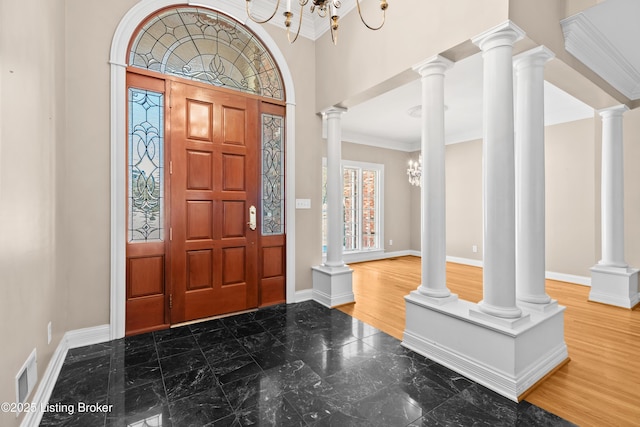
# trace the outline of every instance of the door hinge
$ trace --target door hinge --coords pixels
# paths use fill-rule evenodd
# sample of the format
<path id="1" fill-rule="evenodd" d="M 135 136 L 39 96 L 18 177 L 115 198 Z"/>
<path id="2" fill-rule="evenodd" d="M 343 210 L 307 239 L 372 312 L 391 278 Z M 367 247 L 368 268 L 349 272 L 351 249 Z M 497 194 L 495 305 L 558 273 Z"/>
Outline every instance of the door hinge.
<path id="1" fill-rule="evenodd" d="M 173 163 L 171 160 L 169 163 L 169 170 L 170 176 L 173 172 Z"/>
<path id="2" fill-rule="evenodd" d="M 169 297 L 169 308 L 172 309 L 172 304 L 173 306 L 172 299 L 172 294 L 170 294 Z"/>
<path id="3" fill-rule="evenodd" d="M 173 236 L 173 232 L 172 227 L 170 227 L 169 234 L 169 240 L 172 241 Z"/>

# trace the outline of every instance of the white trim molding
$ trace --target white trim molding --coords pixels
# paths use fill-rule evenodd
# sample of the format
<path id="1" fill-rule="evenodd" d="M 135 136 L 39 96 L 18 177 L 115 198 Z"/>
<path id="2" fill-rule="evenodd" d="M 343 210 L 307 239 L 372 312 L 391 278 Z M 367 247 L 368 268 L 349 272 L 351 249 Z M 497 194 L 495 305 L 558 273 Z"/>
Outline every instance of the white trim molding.
<path id="1" fill-rule="evenodd" d="M 111 68 L 110 144 L 111 166 L 111 223 L 110 230 L 111 252 L 110 281 L 110 339 L 125 337 L 125 265 L 126 229 L 125 206 L 126 191 L 125 180 L 126 114 L 126 77 L 127 51 L 129 43 L 140 23 L 153 13 L 164 8 L 185 4 L 175 0 L 141 0 L 126 13 L 116 28 L 112 42 L 109 61 Z M 275 41 L 262 26 L 251 21 L 237 1 L 227 0 L 202 0 L 189 2 L 189 6 L 200 6 L 227 14 L 242 23 L 260 38 L 272 55 L 280 70 L 285 88 L 287 117 L 286 124 L 287 142 L 286 146 L 287 172 L 286 180 L 287 194 L 285 209 L 287 213 L 286 230 L 287 237 L 286 270 L 286 288 L 287 302 L 294 302 L 295 294 L 295 151 L 295 91 L 293 77 L 282 52 Z"/>
<path id="2" fill-rule="evenodd" d="M 546 279 L 585 286 L 591 286 L 591 278 L 583 276 L 556 272 L 546 271 L 545 276 Z M 483 268 L 483 260 L 478 260 L 459 257 L 447 256 L 447 262 L 473 266 Z M 420 257 L 420 254 L 415 255 Z"/>
<path id="3" fill-rule="evenodd" d="M 591 286 L 591 278 L 589 277 L 575 275 L 562 273 L 554 272 L 547 271 L 545 277 L 547 279 L 557 281 L 564 282 L 586 286 Z"/>
<path id="4" fill-rule="evenodd" d="M 632 100 L 640 99 L 640 71 L 633 66 L 613 43 L 600 30 L 588 17 L 585 13 L 579 13 L 561 21 L 565 42 L 565 49 L 628 98 Z"/>
<path id="5" fill-rule="evenodd" d="M 85 346 L 109 341 L 110 337 L 109 325 L 102 325 L 100 326 L 69 331 L 63 336 L 55 350 L 44 373 L 31 403 L 39 409 L 48 403 L 67 354 L 68 350 Z M 27 412 L 21 424 L 21 427 L 34 427 L 39 425 L 43 416 L 43 411 L 34 411 L 32 412 Z"/>
<path id="6" fill-rule="evenodd" d="M 523 310 L 525 316 L 513 323 L 498 321 L 492 316 L 474 316 L 478 311 L 477 304 L 457 299 L 445 303 L 435 302 L 436 298 L 430 298 L 414 291 L 405 297 L 406 305 L 406 324 L 402 345 L 447 367 L 516 402 L 532 386 L 567 360 L 568 354 L 564 338 L 564 307 L 556 305 L 548 311 L 540 312 Z M 487 351 L 498 347 L 500 351 Z"/>

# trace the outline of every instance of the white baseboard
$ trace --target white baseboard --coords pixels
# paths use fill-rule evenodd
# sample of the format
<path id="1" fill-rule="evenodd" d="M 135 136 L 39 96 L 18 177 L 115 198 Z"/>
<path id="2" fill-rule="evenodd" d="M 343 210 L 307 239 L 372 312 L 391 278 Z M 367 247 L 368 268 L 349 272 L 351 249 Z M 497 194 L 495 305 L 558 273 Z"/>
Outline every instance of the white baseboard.
<path id="1" fill-rule="evenodd" d="M 575 275 L 555 272 L 547 271 L 545 273 L 545 278 L 547 279 L 570 283 L 575 284 L 586 286 L 591 286 L 591 278 L 589 277 Z M 459 257 L 447 256 L 446 260 L 449 262 L 478 267 L 483 267 L 483 261 Z"/>
<path id="2" fill-rule="evenodd" d="M 547 271 L 545 275 L 546 279 L 554 280 L 564 282 L 586 286 L 591 286 L 591 277 L 580 276 L 562 273 L 553 272 Z"/>
<path id="3" fill-rule="evenodd" d="M 313 299 L 313 289 L 304 289 L 306 290 L 296 291 L 295 296 L 295 303 L 311 300 Z"/>
<path id="4" fill-rule="evenodd" d="M 445 261 L 449 262 L 466 265 L 477 267 L 483 267 L 483 261 L 481 260 L 477 260 L 465 258 L 449 256 L 447 256 Z"/>
<path id="5" fill-rule="evenodd" d="M 350 254 L 343 254 L 343 261 L 347 264 L 352 263 L 365 262 L 386 259 L 404 256 L 420 256 L 420 252 L 411 250 L 404 250 L 400 251 L 381 251 L 361 252 Z M 325 258 L 323 255 L 323 262 L 327 260 Z"/>
<path id="6" fill-rule="evenodd" d="M 39 408 L 48 403 L 69 349 L 110 341 L 110 329 L 109 325 L 102 325 L 100 326 L 69 331 L 64 335 L 53 354 L 33 397 L 32 404 Z M 33 412 L 27 412 L 21 424 L 21 427 L 36 427 L 40 424 L 43 414 L 40 410 Z"/>

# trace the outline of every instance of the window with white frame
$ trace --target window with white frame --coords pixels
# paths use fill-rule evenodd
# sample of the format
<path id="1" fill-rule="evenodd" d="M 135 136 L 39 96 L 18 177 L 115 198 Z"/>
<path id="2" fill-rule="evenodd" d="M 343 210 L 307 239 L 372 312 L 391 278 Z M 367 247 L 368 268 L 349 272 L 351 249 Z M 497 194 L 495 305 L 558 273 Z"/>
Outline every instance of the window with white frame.
<path id="1" fill-rule="evenodd" d="M 344 221 L 343 246 L 344 253 L 363 252 L 383 249 L 381 234 L 382 229 L 384 165 L 380 164 L 342 160 L 343 182 L 343 217 Z M 327 176 L 326 157 L 323 161 L 322 222 L 322 234 L 323 254 L 327 248 L 327 205 L 326 188 Z"/>

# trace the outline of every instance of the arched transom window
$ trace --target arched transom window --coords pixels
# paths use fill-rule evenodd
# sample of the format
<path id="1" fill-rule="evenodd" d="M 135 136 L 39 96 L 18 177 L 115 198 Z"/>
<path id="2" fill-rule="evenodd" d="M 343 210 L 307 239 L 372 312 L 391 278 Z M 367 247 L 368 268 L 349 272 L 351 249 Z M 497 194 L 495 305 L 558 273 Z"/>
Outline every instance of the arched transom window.
<path id="1" fill-rule="evenodd" d="M 269 52 L 257 37 L 240 24 L 227 16 L 208 9 L 193 7 L 182 7 L 164 11 L 150 18 L 142 27 L 134 39 L 130 50 L 129 65 L 236 90 L 278 100 L 284 100 L 284 92 L 281 78 L 276 65 Z"/>

